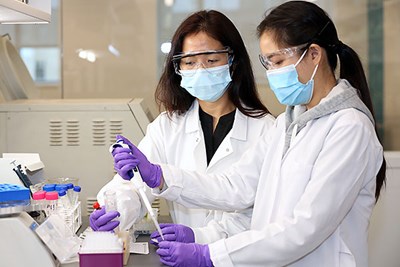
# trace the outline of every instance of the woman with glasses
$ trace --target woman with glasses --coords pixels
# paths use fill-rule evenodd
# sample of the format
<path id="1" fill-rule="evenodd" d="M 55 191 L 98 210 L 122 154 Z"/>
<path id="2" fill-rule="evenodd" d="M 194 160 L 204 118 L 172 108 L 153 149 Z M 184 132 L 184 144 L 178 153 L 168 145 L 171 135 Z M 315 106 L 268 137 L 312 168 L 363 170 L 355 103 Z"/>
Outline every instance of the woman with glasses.
<path id="1" fill-rule="evenodd" d="M 249 147 L 257 142 L 261 135 L 272 127 L 274 119 L 260 100 L 255 85 L 251 63 L 244 44 L 238 31 L 230 20 L 219 11 L 198 11 L 185 19 L 177 29 L 172 39 L 170 51 L 166 59 L 166 64 L 156 90 L 156 98 L 160 106 L 166 110 L 148 126 L 146 134 L 139 146 L 148 159 L 154 162 L 176 165 L 184 169 L 204 173 L 220 173 L 236 162 Z M 204 209 L 192 205 L 185 206 L 172 201 L 168 205 L 173 222 L 179 224 L 172 227 L 168 225 L 161 225 L 166 239 L 175 241 L 174 232 L 182 232 L 186 234 L 185 239 L 205 243 L 226 237 L 230 233 L 237 233 L 248 227 L 251 209 L 227 213 L 216 210 Z M 121 228 L 128 229 L 140 215 L 137 208 L 139 202 L 136 192 L 125 189 L 123 194 L 119 192 L 119 210 L 131 210 L 121 215 Z M 96 230 L 111 230 L 119 224 L 113 220 L 119 214 L 115 212 L 105 213 L 103 209 L 93 212 L 90 218 L 92 228 Z M 103 201 L 102 195 L 105 190 L 118 184 L 121 179 L 118 175 L 98 193 L 99 202 Z M 129 173 L 132 168 L 129 164 L 122 168 L 115 167 L 122 178 L 130 179 Z M 129 156 L 122 148 L 116 148 L 113 156 L 125 162 Z M 123 137 L 117 137 L 129 144 L 128 140 Z M 142 206 L 142 214 L 147 210 Z M 218 223 L 212 219 L 223 220 Z M 195 233 L 189 227 L 196 228 Z"/>
<path id="2" fill-rule="evenodd" d="M 339 39 L 334 24 L 327 14 L 315 4 L 304 1 L 290 1 L 272 9 L 258 26 L 262 61 L 271 88 L 280 102 L 287 105 L 286 112 L 278 117 L 274 128 L 260 138 L 256 147 L 245 152 L 241 160 L 223 173 L 205 175 L 162 164 L 152 164 L 133 146 L 132 155 L 140 169 L 147 170 L 145 182 L 161 189 L 160 195 L 186 205 L 197 205 L 210 208 L 232 210 L 254 206 L 250 229 L 231 237 L 208 244 L 161 241 L 157 252 L 164 264 L 171 266 L 320 266 L 328 267 L 368 266 L 368 227 L 371 214 L 385 180 L 385 163 L 382 146 L 377 136 L 370 93 L 362 65 L 355 51 Z M 338 60 L 340 61 L 340 75 L 336 79 L 335 72 Z"/>

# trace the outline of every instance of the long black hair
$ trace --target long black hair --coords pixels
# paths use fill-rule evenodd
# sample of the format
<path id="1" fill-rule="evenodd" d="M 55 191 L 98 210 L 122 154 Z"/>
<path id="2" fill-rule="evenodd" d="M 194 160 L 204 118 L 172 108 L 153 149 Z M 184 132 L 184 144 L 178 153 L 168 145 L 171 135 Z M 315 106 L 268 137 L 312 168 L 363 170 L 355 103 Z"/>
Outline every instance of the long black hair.
<path id="1" fill-rule="evenodd" d="M 214 10 L 203 10 L 192 14 L 183 21 L 177 29 L 171 41 L 171 49 L 167 57 L 164 69 L 156 89 L 155 96 L 160 109 L 163 107 L 170 115 L 175 112 L 180 115 L 185 113 L 196 99 L 180 86 L 181 76 L 175 73 L 172 58 L 175 55 L 182 52 L 184 38 L 189 35 L 204 32 L 209 36 L 218 41 L 224 46 L 230 47 L 233 51 L 234 57 L 230 68 L 232 79 L 228 89 L 229 98 L 236 107 L 244 114 L 251 117 L 262 117 L 269 113 L 268 109 L 263 105 L 260 99 L 256 88 L 250 59 L 242 39 L 238 31 L 232 22 L 223 14 Z"/>
<path id="2" fill-rule="evenodd" d="M 282 47 L 316 43 L 326 50 L 328 61 L 333 74 L 337 66 L 338 57 L 340 61 L 340 77 L 349 81 L 351 85 L 359 91 L 359 96 L 375 118 L 370 92 L 363 67 L 358 55 L 352 48 L 340 41 L 334 24 L 327 13 L 322 9 L 313 3 L 302 1 L 289 1 L 268 12 L 262 22 L 258 25 L 257 30 L 258 38 L 266 31 L 271 31 L 275 42 Z M 386 162 L 384 157 L 382 164 L 376 178 L 376 186 L 375 197 L 377 202 L 380 194 L 381 188 L 385 183 L 386 177 Z M 375 125 L 375 129 L 377 136 L 378 134 Z"/>

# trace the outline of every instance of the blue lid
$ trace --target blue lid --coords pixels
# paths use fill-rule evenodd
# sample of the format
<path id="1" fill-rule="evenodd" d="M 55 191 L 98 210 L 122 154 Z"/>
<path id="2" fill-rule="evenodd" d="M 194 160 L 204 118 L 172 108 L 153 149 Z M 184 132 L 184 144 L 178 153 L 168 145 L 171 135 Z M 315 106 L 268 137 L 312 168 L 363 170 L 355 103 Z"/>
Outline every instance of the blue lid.
<path id="1" fill-rule="evenodd" d="M 43 190 L 47 192 L 50 192 L 55 190 L 55 186 L 57 185 L 54 184 L 46 184 L 43 186 Z"/>
<path id="2" fill-rule="evenodd" d="M 81 187 L 79 186 L 74 186 L 74 189 L 72 189 L 76 192 L 81 192 Z"/>
<path id="3" fill-rule="evenodd" d="M 28 188 L 19 185 L 11 184 L 0 184 L 0 202 L 14 201 L 21 200 L 29 200 L 30 198 L 30 192 Z"/>
<path id="4" fill-rule="evenodd" d="M 66 191 L 64 190 L 60 190 L 59 192 L 58 190 L 58 194 L 61 198 L 61 196 L 65 196 L 66 195 Z"/>
<path id="5" fill-rule="evenodd" d="M 55 186 L 55 190 L 57 191 L 61 191 L 62 190 L 67 191 L 68 188 L 67 185 L 63 184 L 58 184 Z"/>
<path id="6" fill-rule="evenodd" d="M 68 189 L 73 189 L 74 185 L 71 183 L 66 183 L 68 184 L 64 184 L 66 185 Z"/>

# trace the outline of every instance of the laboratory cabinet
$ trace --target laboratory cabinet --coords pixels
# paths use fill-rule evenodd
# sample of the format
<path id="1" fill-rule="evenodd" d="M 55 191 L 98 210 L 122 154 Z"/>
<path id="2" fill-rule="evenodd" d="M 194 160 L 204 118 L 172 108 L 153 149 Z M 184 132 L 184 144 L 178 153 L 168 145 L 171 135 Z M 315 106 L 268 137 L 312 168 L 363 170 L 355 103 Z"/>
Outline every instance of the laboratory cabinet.
<path id="1" fill-rule="evenodd" d="M 33 23 L 49 23 L 51 20 L 51 0 L 31 0 L 27 1 L 15 0 L 0 0 L 0 23 L 5 24 Z"/>

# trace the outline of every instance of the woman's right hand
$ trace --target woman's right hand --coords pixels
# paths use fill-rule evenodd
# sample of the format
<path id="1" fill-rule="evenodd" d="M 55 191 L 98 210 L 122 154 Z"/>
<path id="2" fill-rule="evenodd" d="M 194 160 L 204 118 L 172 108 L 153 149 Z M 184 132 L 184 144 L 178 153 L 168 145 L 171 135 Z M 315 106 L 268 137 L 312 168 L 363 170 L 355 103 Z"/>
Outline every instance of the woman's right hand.
<path id="1" fill-rule="evenodd" d="M 122 178 L 126 180 L 130 180 L 133 178 L 133 174 L 132 169 L 138 167 L 143 180 L 150 188 L 160 187 L 162 180 L 162 171 L 160 166 L 156 164 L 152 164 L 141 151 L 126 138 L 121 135 L 117 135 L 117 140 L 122 140 L 129 148 L 118 147 L 113 150 L 112 154 L 114 158 L 114 168 Z"/>

